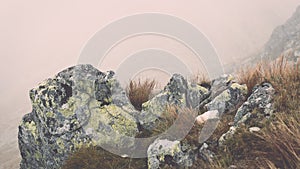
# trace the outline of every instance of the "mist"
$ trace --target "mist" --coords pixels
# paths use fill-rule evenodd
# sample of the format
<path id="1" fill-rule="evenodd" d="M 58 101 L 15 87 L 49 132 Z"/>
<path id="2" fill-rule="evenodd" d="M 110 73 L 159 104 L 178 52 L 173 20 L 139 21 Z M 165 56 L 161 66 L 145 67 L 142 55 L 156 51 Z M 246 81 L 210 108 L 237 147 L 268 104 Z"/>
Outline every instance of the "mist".
<path id="1" fill-rule="evenodd" d="M 242 0 L 229 0 L 225 1 L 219 0 L 183 1 L 175 2 L 170 0 L 162 1 L 154 0 L 148 1 L 129 0 L 125 2 L 111 1 L 91 1 L 87 2 L 70 0 L 62 1 L 39 1 L 35 0 L 21 1 L 0 1 L 0 18 L 1 22 L 0 31 L 1 43 L 0 47 L 1 55 L 0 77 L 1 75 L 0 92 L 1 121 L 0 126 L 1 137 L 0 144 L 1 152 L 9 153 L 5 157 L 1 156 L 0 163 L 11 168 L 17 168 L 20 157 L 17 147 L 17 126 L 23 115 L 31 111 L 31 107 L 28 92 L 40 82 L 68 67 L 77 64 L 81 50 L 90 38 L 99 30 L 110 23 L 121 18 L 135 14 L 150 12 L 166 14 L 181 18 L 198 28 L 210 41 L 217 51 L 221 64 L 226 65 L 237 62 L 243 58 L 247 58 L 256 54 L 263 49 L 264 44 L 266 43 L 275 27 L 282 24 L 292 15 L 296 8 L 300 4 L 299 0 L 267 0 L 263 1 L 259 0 L 246 1 Z M 129 53 L 145 48 L 158 47 L 169 50 L 186 59 L 191 55 L 187 49 L 165 38 L 147 36 L 136 38 L 118 46 L 107 55 L 107 59 L 99 69 L 103 71 L 114 70 L 122 59 Z"/>

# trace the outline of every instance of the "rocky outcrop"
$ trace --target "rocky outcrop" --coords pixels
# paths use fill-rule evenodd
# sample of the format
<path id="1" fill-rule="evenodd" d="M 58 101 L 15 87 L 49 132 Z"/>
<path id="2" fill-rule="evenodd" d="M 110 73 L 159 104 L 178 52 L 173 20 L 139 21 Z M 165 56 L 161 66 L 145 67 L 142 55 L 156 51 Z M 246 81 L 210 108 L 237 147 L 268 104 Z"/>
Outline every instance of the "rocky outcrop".
<path id="1" fill-rule="evenodd" d="M 22 158 L 20 168 L 59 168 L 70 153 L 85 144 L 100 145 L 114 143 L 121 146 L 125 145 L 129 148 L 133 143 L 124 142 L 122 135 L 125 135 L 134 137 L 138 131 L 136 120 L 131 114 L 136 114 L 127 97 L 124 91 L 114 77 L 114 72 L 103 73 L 94 68 L 90 65 L 79 65 L 67 69 L 57 74 L 54 78 L 48 79 L 43 82 L 36 88 L 30 91 L 30 96 L 32 103 L 32 112 L 24 116 L 19 128 L 19 132 L 18 136 L 19 142 L 19 146 Z"/>
<path id="2" fill-rule="evenodd" d="M 142 105 L 143 107 L 142 111 L 139 117 L 139 120 L 143 127 L 149 130 L 154 129 L 155 124 L 168 105 L 171 105 L 180 107 L 184 107 L 197 108 L 201 102 L 209 96 L 209 90 L 201 86 L 196 84 L 192 84 L 188 83 L 184 77 L 178 74 L 174 74 L 170 80 L 170 81 L 166 86 L 163 91 L 162 91 L 153 98 Z"/>
<path id="3" fill-rule="evenodd" d="M 277 27 L 273 32 L 268 42 L 266 43 L 264 51 L 259 55 L 263 58 L 265 58 L 273 60 L 279 57 L 281 54 L 288 55 L 288 59 L 292 60 L 296 61 L 295 60 L 299 59 L 300 43 L 300 6 L 299 6 L 294 13 L 292 17 L 287 20 L 285 24 L 282 25 Z"/>
<path id="4" fill-rule="evenodd" d="M 235 63 L 227 64 L 229 65 L 224 65 L 224 69 L 226 73 L 230 73 L 238 71 L 245 67 L 253 67 L 256 63 L 265 62 L 273 62 L 277 60 L 281 56 L 283 56 L 285 60 L 289 64 L 296 64 L 300 62 L 300 6 L 298 6 L 292 16 L 284 23 L 275 28 L 267 42 L 262 47 L 262 49 L 255 54 L 241 59 Z"/>
<path id="5" fill-rule="evenodd" d="M 20 150 L 22 158 L 20 168 L 52 168 L 60 168 L 69 155 L 84 145 L 89 145 L 113 148 L 114 153 L 125 152 L 124 156 L 130 156 L 131 150 L 137 147 L 135 137 L 145 130 L 150 131 L 156 127 L 161 118 L 161 113 L 165 111 L 168 105 L 172 105 L 178 108 L 190 108 L 198 111 L 203 123 L 211 117 L 205 117 L 212 112 L 218 120 L 211 124 L 207 128 L 216 127 L 218 121 L 225 113 L 234 113 L 242 103 L 236 114 L 235 123 L 237 125 L 248 116 L 254 108 L 258 108 L 267 117 L 272 111 L 271 105 L 273 90 L 271 85 L 266 83 L 256 87 L 252 94 L 243 105 L 247 92 L 247 87 L 236 82 L 232 75 L 224 75 L 212 81 L 209 88 L 190 82 L 178 74 L 174 74 L 165 88 L 151 99 L 143 104 L 141 112 L 135 110 L 131 104 L 124 90 L 116 79 L 113 72 L 101 72 L 90 65 L 78 65 L 67 69 L 44 81 L 30 91 L 30 98 L 32 102 L 32 112 L 24 116 L 20 124 L 18 137 Z M 199 136 L 199 145 L 191 145 L 174 136 L 164 135 L 155 137 L 147 147 L 148 167 L 152 169 L 164 166 L 184 168 L 191 166 L 196 158 L 200 157 L 208 161 L 213 160 L 214 153 L 210 149 L 210 143 L 203 142 L 210 136 L 208 132 L 204 137 Z M 191 127 L 196 119 L 196 115 L 191 122 Z M 177 132 L 178 128 L 171 132 Z"/>
<path id="6" fill-rule="evenodd" d="M 269 118 L 272 113 L 273 113 L 272 102 L 275 91 L 271 84 L 267 83 L 263 83 L 263 84 L 255 86 L 253 89 L 252 93 L 247 100 L 247 101 L 242 104 L 237 111 L 234 118 L 234 125 L 230 127 L 230 129 L 219 138 L 219 144 L 222 145 L 224 144 L 226 140 L 230 139 L 235 133 L 237 129 L 240 125 L 244 125 L 250 122 L 248 121 L 251 120 L 255 119 L 257 121 L 254 123 L 259 124 L 258 120 L 263 120 L 261 119 Z M 257 126 L 252 126 L 255 127 L 259 127 Z"/>

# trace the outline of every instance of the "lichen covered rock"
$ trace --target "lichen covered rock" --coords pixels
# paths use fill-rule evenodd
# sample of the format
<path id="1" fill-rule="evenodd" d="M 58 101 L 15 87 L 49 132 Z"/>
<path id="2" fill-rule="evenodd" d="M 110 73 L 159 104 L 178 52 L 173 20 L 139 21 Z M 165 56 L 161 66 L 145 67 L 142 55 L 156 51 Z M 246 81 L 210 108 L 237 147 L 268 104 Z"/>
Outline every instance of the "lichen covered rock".
<path id="1" fill-rule="evenodd" d="M 250 113 L 255 109 L 257 109 L 258 113 L 259 113 L 266 117 L 271 115 L 273 111 L 272 106 L 272 101 L 275 91 L 271 84 L 269 83 L 264 83 L 262 84 L 257 86 L 253 88 L 252 94 L 249 97 L 238 110 L 234 118 L 234 124 L 236 125 L 240 123 L 244 123 L 251 116 Z"/>
<path id="2" fill-rule="evenodd" d="M 232 83 L 231 85 L 226 88 L 228 89 L 226 89 L 219 94 L 220 95 L 215 96 L 213 100 L 205 105 L 206 109 L 210 111 L 214 110 L 218 110 L 220 115 L 220 116 L 226 112 L 228 112 L 234 110 L 236 107 L 237 106 L 244 101 L 248 90 L 246 85 L 241 85 L 237 83 Z"/>
<path id="3" fill-rule="evenodd" d="M 129 147 L 135 143 L 122 140 L 124 135 L 134 137 L 138 132 L 136 120 L 132 115 L 136 113 L 126 97 L 125 92 L 120 86 L 114 77 L 114 72 L 103 73 L 94 68 L 90 65 L 79 65 L 67 69 L 59 73 L 54 77 L 43 82 L 36 88 L 30 91 L 30 96 L 32 103 L 32 112 L 24 116 L 19 128 L 19 146 L 22 158 L 20 168 L 59 168 L 70 153 L 84 145 L 90 144 L 95 145 L 110 144 Z"/>
<path id="4" fill-rule="evenodd" d="M 151 169 L 157 169 L 161 167 L 165 164 L 176 165 L 172 167 L 181 167 L 183 168 L 192 166 L 193 162 L 193 154 L 189 152 L 185 152 L 186 149 L 182 146 L 181 145 L 180 141 L 171 141 L 167 139 L 156 139 L 149 147 L 147 152 L 148 158 L 148 168 Z"/>
<path id="5" fill-rule="evenodd" d="M 273 111 L 273 107 L 272 102 L 275 91 L 271 84 L 269 83 L 263 83 L 263 84 L 255 86 L 253 89 L 252 94 L 248 97 L 247 101 L 242 104 L 237 111 L 234 118 L 234 125 L 230 127 L 230 129 L 219 138 L 219 144 L 222 145 L 224 144 L 226 140 L 230 139 L 235 133 L 239 126 L 247 123 L 249 127 L 252 124 L 248 124 L 251 119 L 255 120 L 256 124 L 258 120 L 262 120 L 269 117 L 272 113 Z M 253 118 L 254 114 L 252 113 L 256 113 L 255 118 Z M 256 117 L 260 115 L 260 118 Z"/>
<path id="6" fill-rule="evenodd" d="M 174 74 L 166 86 L 163 91 L 162 91 L 153 98 L 143 104 L 143 108 L 141 113 L 139 117 L 139 121 L 145 129 L 151 130 L 155 126 L 155 122 L 160 119 L 161 114 L 166 110 L 166 106 L 171 105 L 180 107 L 184 107 L 197 108 L 201 102 L 209 96 L 209 91 L 205 88 L 197 84 L 192 84 L 186 81 L 183 76 L 178 74 Z"/>

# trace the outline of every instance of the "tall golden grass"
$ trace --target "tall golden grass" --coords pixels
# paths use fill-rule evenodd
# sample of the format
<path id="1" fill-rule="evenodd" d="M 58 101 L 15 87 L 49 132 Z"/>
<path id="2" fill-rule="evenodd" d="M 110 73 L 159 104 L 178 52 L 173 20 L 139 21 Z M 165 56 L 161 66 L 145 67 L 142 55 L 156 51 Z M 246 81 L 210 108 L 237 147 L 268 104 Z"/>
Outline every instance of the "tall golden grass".
<path id="1" fill-rule="evenodd" d="M 239 168 L 284 168 L 288 169 L 293 168 L 300 168 L 300 104 L 300 63 L 290 64 L 282 57 L 271 63 L 259 63 L 256 67 L 244 70 L 240 72 L 239 77 L 240 83 L 245 83 L 250 90 L 251 91 L 255 85 L 264 82 L 268 82 L 272 84 L 276 91 L 273 102 L 274 106 L 274 115 L 269 119 L 267 124 L 263 127 L 261 131 L 257 133 L 251 133 L 247 130 L 245 128 L 240 130 L 231 140 L 229 140 L 225 148 L 226 152 L 219 151 L 219 154 L 226 154 L 231 156 L 231 160 L 230 164 L 234 164 Z M 222 161 L 222 156 L 218 160 Z"/>

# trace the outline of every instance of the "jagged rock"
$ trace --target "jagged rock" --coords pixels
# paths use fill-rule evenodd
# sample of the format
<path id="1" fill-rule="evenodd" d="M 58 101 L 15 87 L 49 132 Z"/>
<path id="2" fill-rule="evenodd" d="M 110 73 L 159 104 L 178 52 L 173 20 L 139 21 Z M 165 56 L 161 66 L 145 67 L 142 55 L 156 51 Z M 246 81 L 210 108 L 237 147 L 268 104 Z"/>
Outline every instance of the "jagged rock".
<path id="1" fill-rule="evenodd" d="M 213 80 L 212 81 L 211 90 L 210 88 L 211 94 L 210 96 L 211 100 L 213 99 L 224 91 L 229 88 L 229 87 L 234 81 L 234 77 L 232 75 L 228 75 L 227 74 L 220 76 L 220 77 Z"/>
<path id="2" fill-rule="evenodd" d="M 119 83 L 115 80 L 113 72 L 102 73 L 90 65 L 79 65 L 67 69 L 57 74 L 54 78 L 45 80 L 37 88 L 30 90 L 30 96 L 32 103 L 32 112 L 24 116 L 19 128 L 19 132 L 18 136 L 19 142 L 19 146 L 22 158 L 20 168 L 60 168 L 61 165 L 71 152 L 85 144 L 101 145 L 104 144 L 116 144 L 121 147 L 124 146 L 129 147 L 134 144 L 123 139 L 123 135 L 134 137 L 138 132 L 136 120 L 132 115 L 136 113 L 126 97 L 125 92 L 120 87 Z"/>
<path id="3" fill-rule="evenodd" d="M 230 129 L 219 138 L 219 144 L 221 145 L 227 140 L 233 136 L 237 129 L 241 124 L 245 124 L 252 116 L 252 114 L 256 108 L 256 112 L 265 118 L 265 117 L 269 117 L 272 113 L 273 111 L 272 106 L 272 102 L 273 96 L 275 91 L 271 84 L 267 83 L 263 83 L 263 84 L 255 86 L 252 91 L 252 93 L 249 97 L 246 102 L 244 102 L 238 110 L 235 116 L 234 121 L 234 126 L 231 126 Z M 252 119 L 255 120 L 259 120 L 257 119 Z"/>
<path id="4" fill-rule="evenodd" d="M 205 88 L 199 85 L 195 84 L 189 84 L 184 78 L 184 77 L 178 74 L 174 74 L 170 80 L 170 81 L 166 86 L 163 91 L 150 100 L 144 103 L 142 107 L 143 107 L 142 111 L 139 117 L 139 120 L 142 126 L 147 129 L 150 130 L 155 126 L 155 122 L 159 119 L 162 113 L 166 110 L 166 106 L 171 105 L 182 107 L 187 107 L 196 108 L 204 99 L 208 97 L 209 91 Z"/>
<path id="5" fill-rule="evenodd" d="M 156 139 L 149 147 L 147 151 L 148 161 L 148 168 L 151 169 L 157 169 L 164 165 L 165 164 L 174 164 L 175 166 L 188 167 L 192 166 L 194 158 L 193 154 L 188 151 L 186 153 L 186 148 L 182 147 L 179 141 L 172 141 L 165 139 Z"/>
<path id="6" fill-rule="evenodd" d="M 292 17 L 287 20 L 284 24 L 277 27 L 273 32 L 268 42 L 266 43 L 264 51 L 260 54 L 260 57 L 273 60 L 280 56 L 280 55 L 286 51 L 296 49 L 300 47 L 300 6 L 298 6 Z"/>
<path id="7" fill-rule="evenodd" d="M 259 85 L 253 88 L 252 93 L 247 100 L 238 110 L 234 118 L 234 125 L 236 125 L 240 123 L 244 123 L 251 115 L 251 113 L 254 109 L 258 109 L 259 113 L 263 114 L 265 116 L 270 116 L 272 113 L 272 101 L 275 91 L 271 84 L 269 83 L 264 83 L 261 85 Z"/>
<path id="8" fill-rule="evenodd" d="M 208 111 L 217 110 L 219 111 L 219 115 L 220 117 L 223 113 L 234 110 L 240 103 L 244 101 L 248 90 L 246 85 L 241 85 L 237 83 L 232 83 L 231 85 L 226 88 L 228 89 L 226 89 L 219 94 L 220 95 L 215 96 L 213 100 L 205 105 Z"/>
<path id="9" fill-rule="evenodd" d="M 208 97 L 203 101 L 200 103 L 199 108 L 201 108 L 203 107 L 214 99 L 219 95 L 230 87 L 233 82 L 234 84 L 234 76 L 225 74 L 221 76 L 220 77 L 213 80 L 212 79 L 211 86 L 209 92 L 209 97 Z"/>

